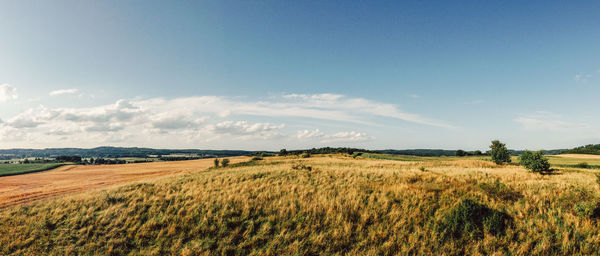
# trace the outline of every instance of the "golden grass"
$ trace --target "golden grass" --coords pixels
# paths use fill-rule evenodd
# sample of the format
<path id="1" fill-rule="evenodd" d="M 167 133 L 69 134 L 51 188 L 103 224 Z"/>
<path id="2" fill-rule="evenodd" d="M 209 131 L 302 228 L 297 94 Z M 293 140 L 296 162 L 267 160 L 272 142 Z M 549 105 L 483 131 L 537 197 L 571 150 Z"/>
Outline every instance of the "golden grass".
<path id="1" fill-rule="evenodd" d="M 70 255 L 86 254 L 181 255 L 399 255 L 416 254 L 439 255 L 499 255 L 596 254 L 600 249 L 600 228 L 598 218 L 576 216 L 574 209 L 575 203 L 595 201 L 600 193 L 594 171 L 582 169 L 560 169 L 556 175 L 541 176 L 514 165 L 497 166 L 485 160 L 469 159 L 411 162 L 369 159 L 355 159 L 339 155 L 329 155 L 303 159 L 294 157 L 276 157 L 231 167 L 197 171 L 183 175 L 113 188 L 103 192 L 94 192 L 4 209 L 0 213 L 0 235 L 0 254 L 38 255 L 43 254 Z M 460 241 L 444 240 L 435 231 L 446 215 L 466 197 L 493 209 L 505 212 L 514 219 L 503 235 L 494 236 L 486 233 L 481 239 L 469 238 Z M 491 184 L 497 181 L 505 185 L 510 197 L 500 196 L 481 184 Z M 310 166 L 312 170 L 291 168 L 299 165 Z"/>

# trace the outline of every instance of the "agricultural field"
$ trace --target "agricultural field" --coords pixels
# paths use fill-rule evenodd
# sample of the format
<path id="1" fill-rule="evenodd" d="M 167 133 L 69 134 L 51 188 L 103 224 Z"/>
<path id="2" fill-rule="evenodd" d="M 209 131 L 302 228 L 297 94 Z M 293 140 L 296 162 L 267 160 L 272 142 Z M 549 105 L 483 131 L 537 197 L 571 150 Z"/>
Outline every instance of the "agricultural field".
<path id="1" fill-rule="evenodd" d="M 102 189 L 121 184 L 142 180 L 187 173 L 199 170 L 204 170 L 213 165 L 213 159 L 205 159 L 201 160 L 194 160 L 182 162 L 165 162 L 145 163 L 114 165 L 69 165 L 60 167 L 51 171 L 5 177 L 0 177 L 0 208 L 31 202 L 68 194 L 77 193 L 98 189 Z M 233 163 L 250 159 L 247 157 L 230 158 Z"/>
<path id="2" fill-rule="evenodd" d="M 178 162 L 182 166 L 172 166 L 161 170 L 186 168 L 185 164 L 192 166 L 185 171 L 166 176 L 88 191 L 82 190 L 69 196 L 10 206 L 0 210 L 0 232 L 11 236 L 0 236 L 0 254 L 33 255 L 41 253 L 67 255 L 89 254 L 180 255 L 402 255 L 410 254 L 449 255 L 477 254 L 482 255 L 596 254 L 600 249 L 599 196 L 598 172 L 592 169 L 560 168 L 551 175 L 534 174 L 517 165 L 497 165 L 487 160 L 464 158 L 427 158 L 431 161 L 400 161 L 338 155 L 315 155 L 309 158 L 288 157 L 270 157 L 255 161 L 238 159 L 228 167 L 209 168 L 210 163 L 195 166 L 202 160 Z M 159 163 L 139 164 L 139 171 Z"/>
<path id="3" fill-rule="evenodd" d="M 23 174 L 43 171 L 50 170 L 61 166 L 65 164 L 59 163 L 42 163 L 38 164 L 0 164 L 0 177 L 7 176 Z"/>

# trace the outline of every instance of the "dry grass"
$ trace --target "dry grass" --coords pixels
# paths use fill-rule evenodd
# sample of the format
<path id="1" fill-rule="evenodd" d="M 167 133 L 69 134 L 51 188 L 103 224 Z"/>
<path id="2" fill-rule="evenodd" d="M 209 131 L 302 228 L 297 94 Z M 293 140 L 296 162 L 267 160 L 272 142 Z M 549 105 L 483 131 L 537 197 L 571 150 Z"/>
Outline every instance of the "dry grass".
<path id="1" fill-rule="evenodd" d="M 5 209 L 0 212 L 0 234 L 10 234 L 0 236 L 0 254 L 38 255 L 42 254 L 75 255 L 81 254 L 186 255 L 401 255 L 413 254 L 446 255 L 499 255 L 596 254 L 600 249 L 600 224 L 594 216 L 576 216 L 575 203 L 587 201 L 591 208 L 600 193 L 594 172 L 583 169 L 560 169 L 557 175 L 542 175 L 529 173 L 518 165 L 497 166 L 486 161 L 473 159 L 412 162 L 351 158 L 332 154 L 304 159 L 289 157 L 266 158 L 262 161 L 203 171 L 110 189 L 104 192 L 95 192 Z M 437 232 L 463 199 L 470 199 L 493 210 L 505 213 L 512 219 L 503 233 L 485 233 L 480 237 L 464 237 L 458 240 L 445 239 Z M 300 164 L 309 168 L 292 168 Z"/>

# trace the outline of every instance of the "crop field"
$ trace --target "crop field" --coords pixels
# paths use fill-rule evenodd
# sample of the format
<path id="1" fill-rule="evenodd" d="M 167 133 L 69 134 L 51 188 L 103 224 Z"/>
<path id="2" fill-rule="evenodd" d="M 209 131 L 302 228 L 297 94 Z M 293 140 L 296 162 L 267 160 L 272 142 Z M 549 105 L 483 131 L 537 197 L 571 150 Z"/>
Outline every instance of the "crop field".
<path id="1" fill-rule="evenodd" d="M 57 163 L 45 163 L 41 164 L 0 164 L 0 177 L 6 176 L 23 174 L 43 171 L 50 170 L 58 167 L 64 165 Z"/>
<path id="2" fill-rule="evenodd" d="M 12 205 L 25 203 L 66 194 L 86 191 L 108 187 L 129 182 L 201 170 L 204 170 L 213 165 L 212 159 L 197 160 L 176 162 L 167 162 L 145 163 L 118 165 L 70 165 L 59 167 L 51 171 L 4 177 L 0 177 L 0 208 L 6 207 Z M 230 158 L 233 163 L 245 160 L 247 157 Z"/>
<path id="3" fill-rule="evenodd" d="M 134 177 L 127 184 L 23 205 L 14 205 L 0 210 L 0 234 L 11 234 L 0 236 L 0 254 L 35 255 L 41 253 L 63 255 L 93 254 L 178 255 L 398 255 L 417 254 L 440 255 L 501 255 L 596 254 L 600 249 L 600 219 L 598 172 L 592 169 L 560 168 L 552 175 L 534 174 L 517 165 L 498 166 L 489 161 L 478 159 L 439 158 L 434 161 L 396 161 L 338 155 L 317 155 L 309 158 L 287 157 L 270 157 L 258 161 L 242 162 L 223 168 L 206 168 L 212 164 L 211 159 L 170 163 L 171 167 L 157 167 L 152 164 L 109 166 L 100 172 L 120 172 L 122 176 L 113 174 L 112 178 Z M 172 170 L 167 177 L 134 182 L 140 172 L 157 173 Z M 64 168 L 44 173 L 73 172 Z M 96 180 L 92 177 L 76 181 Z M 102 182 L 111 182 L 106 177 Z"/>

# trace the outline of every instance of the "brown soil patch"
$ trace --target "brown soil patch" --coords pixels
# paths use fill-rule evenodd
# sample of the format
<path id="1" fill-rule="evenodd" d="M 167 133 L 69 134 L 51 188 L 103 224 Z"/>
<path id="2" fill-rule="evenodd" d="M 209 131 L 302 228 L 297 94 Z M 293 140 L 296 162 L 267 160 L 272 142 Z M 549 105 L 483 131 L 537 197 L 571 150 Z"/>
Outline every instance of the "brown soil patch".
<path id="1" fill-rule="evenodd" d="M 8 206 L 17 205 L 68 194 L 84 192 L 90 190 L 106 188 L 112 186 L 131 182 L 158 178 L 170 175 L 181 174 L 205 170 L 213 165 L 213 159 L 202 159 L 199 160 L 145 163 L 113 165 L 64 166 L 49 171 L 12 176 L 0 177 L 0 208 L 4 208 Z M 229 159 L 234 163 L 248 160 L 248 157 L 234 157 Z"/>

